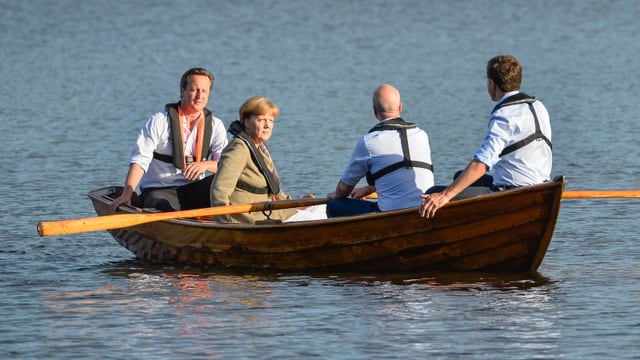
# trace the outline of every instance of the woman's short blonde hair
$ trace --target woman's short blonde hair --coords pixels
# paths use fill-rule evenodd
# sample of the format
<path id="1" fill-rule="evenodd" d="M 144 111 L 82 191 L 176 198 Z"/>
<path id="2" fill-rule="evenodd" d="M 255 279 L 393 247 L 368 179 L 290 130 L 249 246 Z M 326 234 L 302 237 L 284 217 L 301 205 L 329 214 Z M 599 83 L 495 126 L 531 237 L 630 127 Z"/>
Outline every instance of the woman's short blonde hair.
<path id="1" fill-rule="evenodd" d="M 241 106 L 239 110 L 239 118 L 240 122 L 244 123 L 246 119 L 250 118 L 251 116 L 258 115 L 271 115 L 275 118 L 277 118 L 279 114 L 279 109 L 277 105 L 267 98 L 260 96 L 255 96 L 246 100 Z"/>

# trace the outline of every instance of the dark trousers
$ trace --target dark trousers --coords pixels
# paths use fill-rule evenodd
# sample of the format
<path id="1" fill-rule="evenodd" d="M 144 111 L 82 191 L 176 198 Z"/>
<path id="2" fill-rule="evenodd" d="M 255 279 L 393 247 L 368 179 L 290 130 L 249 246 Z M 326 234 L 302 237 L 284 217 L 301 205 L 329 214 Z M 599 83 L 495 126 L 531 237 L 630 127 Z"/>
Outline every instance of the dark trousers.
<path id="1" fill-rule="evenodd" d="M 350 198 L 337 198 L 329 201 L 326 208 L 327 218 L 345 216 L 350 216 L 379 211 L 377 204 L 377 202 Z"/>
<path id="2" fill-rule="evenodd" d="M 193 209 L 210 207 L 210 189 L 214 174 L 199 180 L 179 187 L 147 188 L 142 190 L 140 197 L 144 208 L 154 208 L 163 211 L 189 210 Z"/>
<path id="3" fill-rule="evenodd" d="M 488 194 L 497 191 L 501 191 L 493 186 L 493 178 L 491 175 L 485 174 L 470 186 L 465 189 L 453 198 L 457 200 L 474 197 Z M 426 191 L 427 194 L 442 192 L 447 186 L 433 186 Z M 457 171 L 453 178 L 454 180 L 460 175 L 462 171 Z"/>

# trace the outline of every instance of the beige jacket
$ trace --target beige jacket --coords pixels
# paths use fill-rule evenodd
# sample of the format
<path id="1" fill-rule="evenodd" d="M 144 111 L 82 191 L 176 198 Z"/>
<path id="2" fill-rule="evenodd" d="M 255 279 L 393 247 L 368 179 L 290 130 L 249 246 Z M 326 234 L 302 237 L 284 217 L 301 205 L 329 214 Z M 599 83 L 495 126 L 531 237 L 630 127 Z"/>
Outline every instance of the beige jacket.
<path id="1" fill-rule="evenodd" d="M 211 205 L 216 206 L 271 201 L 270 195 L 266 193 L 260 194 L 248 191 L 236 185 L 240 182 L 245 184 L 244 188 L 249 187 L 259 189 L 267 189 L 267 182 L 258 167 L 252 159 L 250 151 L 245 142 L 235 136 L 222 152 L 217 172 L 211 185 Z M 237 223 L 253 223 L 257 221 L 266 220 L 266 216 L 261 212 L 254 212 L 215 217 L 217 221 Z M 296 213 L 296 209 L 273 210 L 269 219 L 285 220 Z M 273 171 L 275 166 L 271 158 L 264 156 L 268 168 Z M 290 196 L 281 191 L 276 196 L 277 200 L 290 199 Z"/>

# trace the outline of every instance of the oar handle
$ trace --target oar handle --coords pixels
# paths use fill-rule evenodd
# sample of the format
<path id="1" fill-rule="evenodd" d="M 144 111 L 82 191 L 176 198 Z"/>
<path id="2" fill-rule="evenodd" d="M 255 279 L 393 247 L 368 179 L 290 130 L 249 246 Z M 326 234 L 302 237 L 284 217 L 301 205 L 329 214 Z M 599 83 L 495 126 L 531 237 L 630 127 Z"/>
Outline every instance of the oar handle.
<path id="1" fill-rule="evenodd" d="M 149 213 L 132 214 L 130 213 L 106 215 L 102 216 L 56 221 L 47 221 L 39 222 L 37 226 L 39 236 L 47 236 L 77 233 L 116 229 L 153 222 L 174 219 L 226 215 L 250 212 L 275 210 L 316 205 L 328 202 L 328 198 L 306 198 L 304 199 L 298 199 L 239 204 L 198 209 L 169 212 Z"/>

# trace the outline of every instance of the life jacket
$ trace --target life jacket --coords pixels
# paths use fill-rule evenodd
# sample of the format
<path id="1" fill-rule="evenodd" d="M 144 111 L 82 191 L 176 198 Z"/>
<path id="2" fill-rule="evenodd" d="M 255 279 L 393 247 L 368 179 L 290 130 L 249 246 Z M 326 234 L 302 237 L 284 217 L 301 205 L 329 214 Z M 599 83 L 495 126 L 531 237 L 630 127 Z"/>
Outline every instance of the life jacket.
<path id="1" fill-rule="evenodd" d="M 425 162 L 411 160 L 410 155 L 407 132 L 407 129 L 417 128 L 416 124 L 407 122 L 400 118 L 394 118 L 377 124 L 369 130 L 369 134 L 376 131 L 399 131 L 401 140 L 404 159 L 381 169 L 373 174 L 369 171 L 366 175 L 367 183 L 373 186 L 376 180 L 385 175 L 402 168 L 408 168 L 415 167 L 428 169 L 429 171 L 433 171 L 433 165 Z"/>
<path id="2" fill-rule="evenodd" d="M 179 110 L 180 103 L 174 103 L 170 104 L 166 104 L 165 107 L 169 117 L 173 151 L 172 156 L 153 152 L 153 158 L 164 162 L 171 163 L 177 168 L 181 170 L 185 169 L 187 164 L 191 162 L 185 159 L 184 152 L 183 136 L 182 136 L 180 123 Z M 202 145 L 201 161 L 205 161 L 210 156 L 211 150 L 209 145 L 211 141 L 212 133 L 212 113 L 205 107 L 204 112 L 205 117 L 204 130 Z"/>
<path id="3" fill-rule="evenodd" d="M 268 168 L 261 152 L 257 149 L 253 140 L 244 130 L 244 126 L 240 121 L 236 120 L 229 125 L 229 132 L 236 137 L 242 140 L 246 144 L 250 151 L 252 159 L 264 177 L 267 183 L 267 189 L 258 189 L 238 181 L 237 187 L 246 190 L 250 192 L 260 194 L 269 193 L 273 195 L 280 193 L 280 184 L 278 176 Z M 263 144 L 262 146 L 267 146 Z"/>
<path id="4" fill-rule="evenodd" d="M 499 109 L 506 106 L 521 104 L 528 104 L 528 106 L 533 115 L 535 123 L 535 132 L 523 139 L 508 146 L 501 152 L 500 157 L 501 157 L 519 149 L 538 139 L 544 140 L 551 149 L 552 147 L 552 143 L 541 131 L 539 123 L 533 104 L 536 100 L 535 97 L 532 97 L 524 93 L 518 93 L 509 97 L 503 102 L 495 106 L 492 112 L 492 114 Z"/>

